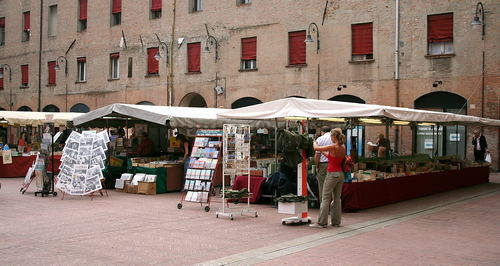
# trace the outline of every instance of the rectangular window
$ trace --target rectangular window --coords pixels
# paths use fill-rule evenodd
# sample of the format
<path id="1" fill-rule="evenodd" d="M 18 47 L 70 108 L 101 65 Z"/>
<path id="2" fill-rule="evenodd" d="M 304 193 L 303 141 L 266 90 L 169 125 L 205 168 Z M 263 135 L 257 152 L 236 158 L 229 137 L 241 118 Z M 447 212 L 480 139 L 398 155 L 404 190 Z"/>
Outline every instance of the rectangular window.
<path id="1" fill-rule="evenodd" d="M 21 87 L 28 87 L 29 85 L 29 66 L 27 65 L 21 65 Z"/>
<path id="2" fill-rule="evenodd" d="M 30 22 L 30 13 L 29 11 L 23 13 L 23 25 L 22 40 L 23 42 L 28 41 L 29 41 L 31 35 Z"/>
<path id="3" fill-rule="evenodd" d="M 51 5 L 53 6 L 49 6 L 48 21 L 48 36 L 56 36 L 57 34 L 57 5 Z"/>
<path id="4" fill-rule="evenodd" d="M 256 69 L 257 68 L 256 61 L 257 57 L 256 56 L 257 41 L 257 37 L 253 37 L 249 38 L 242 38 L 241 41 L 241 69 L 244 70 Z"/>
<path id="5" fill-rule="evenodd" d="M 190 12 L 199 12 L 203 10 L 203 0 L 189 0 L 189 6 Z"/>
<path id="6" fill-rule="evenodd" d="M 158 52 L 158 47 L 151 47 L 153 48 L 148 48 L 147 53 L 148 51 L 148 58 L 147 63 L 148 61 L 148 66 L 147 73 L 150 75 L 155 74 L 159 74 L 159 62 L 155 57 L 155 56 Z"/>
<path id="7" fill-rule="evenodd" d="M 3 90 L 4 88 L 4 69 L 2 68 L 0 68 L 0 90 Z"/>
<path id="8" fill-rule="evenodd" d="M 49 61 L 48 64 L 48 85 L 56 85 L 56 71 L 55 67 L 56 65 L 56 61 Z"/>
<path id="9" fill-rule="evenodd" d="M 251 4 L 251 0 L 236 0 L 237 4 L 238 5 L 242 5 Z"/>
<path id="10" fill-rule="evenodd" d="M 188 72 L 193 73 L 200 72 L 200 63 L 201 43 L 199 42 L 195 43 L 189 43 L 187 46 Z"/>
<path id="11" fill-rule="evenodd" d="M 453 13 L 445 13 L 447 14 L 427 15 L 427 25 L 428 55 L 454 54 L 453 41 Z"/>
<path id="12" fill-rule="evenodd" d="M 0 19 L 0 46 L 6 45 L 5 44 L 5 17 L 1 18 Z"/>
<path id="13" fill-rule="evenodd" d="M 110 78 L 113 79 L 119 79 L 119 53 L 111 53 L 110 56 Z"/>
<path id="14" fill-rule="evenodd" d="M 86 57 L 78 57 L 77 60 L 77 72 L 78 70 L 77 77 L 77 81 L 80 82 L 85 82 L 86 80 Z"/>
<path id="15" fill-rule="evenodd" d="M 304 42 L 306 38 L 306 31 L 297 31 L 295 32 L 289 32 L 289 65 L 301 65 L 306 64 L 306 43 Z"/>
<path id="16" fill-rule="evenodd" d="M 88 1 L 86 0 L 79 0 L 79 9 L 78 24 L 77 28 L 78 32 L 82 32 L 86 30 L 87 28 L 87 21 L 88 5 Z"/>
<path id="17" fill-rule="evenodd" d="M 122 2 L 121 0 L 110 0 L 112 1 L 111 18 L 111 26 L 120 25 L 121 23 Z"/>
<path id="18" fill-rule="evenodd" d="M 373 23 L 365 23 L 361 24 L 351 24 L 352 52 L 352 61 L 361 61 L 366 60 L 373 59 Z"/>
<path id="19" fill-rule="evenodd" d="M 161 18 L 162 10 L 162 0 L 151 0 L 151 17 L 152 19 L 156 19 Z"/>

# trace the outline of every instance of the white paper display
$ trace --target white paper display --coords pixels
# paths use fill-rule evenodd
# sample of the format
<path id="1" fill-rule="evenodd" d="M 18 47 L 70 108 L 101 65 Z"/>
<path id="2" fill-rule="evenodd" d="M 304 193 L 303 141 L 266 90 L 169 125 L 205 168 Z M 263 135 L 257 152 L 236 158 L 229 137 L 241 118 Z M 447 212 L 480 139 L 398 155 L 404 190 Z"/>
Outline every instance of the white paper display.
<path id="1" fill-rule="evenodd" d="M 68 138 L 65 145 L 61 159 L 60 171 L 56 185 L 57 188 L 71 195 L 84 195 L 102 189 L 101 180 L 103 177 L 102 171 L 104 168 L 104 161 L 106 158 L 105 150 L 107 150 L 107 145 L 109 138 L 106 131 L 97 133 L 94 131 L 85 131 L 81 134 L 75 131 L 73 131 Z"/>

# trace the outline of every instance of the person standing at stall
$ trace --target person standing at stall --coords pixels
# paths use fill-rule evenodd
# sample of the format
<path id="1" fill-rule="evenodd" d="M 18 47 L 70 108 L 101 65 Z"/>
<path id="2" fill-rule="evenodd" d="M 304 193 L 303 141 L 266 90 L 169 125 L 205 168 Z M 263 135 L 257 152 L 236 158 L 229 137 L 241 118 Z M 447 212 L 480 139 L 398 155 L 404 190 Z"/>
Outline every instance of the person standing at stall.
<path id="1" fill-rule="evenodd" d="M 182 150 L 183 154 L 184 170 L 184 174 L 186 174 L 187 170 L 189 167 L 190 156 L 191 150 L 191 144 L 188 139 L 184 134 L 177 134 L 176 139 L 182 143 L 180 143 L 180 147 Z"/>
<path id="2" fill-rule="evenodd" d="M 316 151 L 314 159 L 315 159 L 315 163 L 317 171 L 316 176 L 318 183 L 318 198 L 319 204 L 321 204 L 322 196 L 323 184 L 326 177 L 327 173 L 328 158 L 319 151 Z M 323 126 L 320 131 L 321 136 L 317 138 L 315 143 L 319 146 L 328 146 L 333 144 L 330 132 L 330 128 L 327 126 Z"/>
<path id="3" fill-rule="evenodd" d="M 485 154 L 488 152 L 487 149 L 487 143 L 486 138 L 482 135 L 478 129 L 474 129 L 473 134 L 472 144 L 474 148 L 474 157 L 476 162 L 483 162 L 485 158 Z"/>
<path id="4" fill-rule="evenodd" d="M 320 146 L 313 142 L 314 150 L 324 152 L 328 159 L 327 174 L 323 185 L 322 198 L 319 215 L 317 222 L 310 225 L 311 227 L 326 228 L 328 224 L 328 214 L 330 213 L 332 226 L 340 226 L 341 220 L 341 195 L 344 178 L 342 166 L 342 162 L 344 159 L 346 154 L 345 141 L 345 135 L 339 130 L 335 129 L 331 131 L 331 139 L 333 143 L 332 145 L 324 146 Z"/>
<path id="5" fill-rule="evenodd" d="M 153 153 L 154 149 L 154 145 L 152 141 L 148 138 L 148 136 L 147 132 L 142 132 L 141 136 L 141 140 L 138 146 L 137 151 L 138 155 L 142 155 L 140 156 L 146 155 L 150 155 Z"/>

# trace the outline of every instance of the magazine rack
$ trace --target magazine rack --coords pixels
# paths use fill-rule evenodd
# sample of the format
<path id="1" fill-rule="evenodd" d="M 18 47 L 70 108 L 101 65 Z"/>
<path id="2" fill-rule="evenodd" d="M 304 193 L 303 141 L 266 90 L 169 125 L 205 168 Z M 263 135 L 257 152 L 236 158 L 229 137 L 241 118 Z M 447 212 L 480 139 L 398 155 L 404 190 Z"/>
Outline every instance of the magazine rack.
<path id="1" fill-rule="evenodd" d="M 186 172 L 185 177 L 184 189 L 181 195 L 180 203 L 176 204 L 178 209 L 182 209 L 184 201 L 185 202 L 199 203 L 206 212 L 210 212 L 210 201 L 213 194 L 214 184 L 220 174 L 220 151 L 222 143 L 222 130 L 198 130 L 189 160 L 189 167 Z"/>

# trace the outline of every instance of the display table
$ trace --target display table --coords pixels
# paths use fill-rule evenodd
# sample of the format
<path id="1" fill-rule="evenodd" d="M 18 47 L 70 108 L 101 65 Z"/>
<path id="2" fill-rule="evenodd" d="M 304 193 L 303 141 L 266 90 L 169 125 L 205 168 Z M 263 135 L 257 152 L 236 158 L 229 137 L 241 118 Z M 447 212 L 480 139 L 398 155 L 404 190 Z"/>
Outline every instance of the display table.
<path id="1" fill-rule="evenodd" d="M 24 177 L 36 158 L 34 154 L 33 156 L 18 156 L 12 157 L 12 164 L 3 164 L 3 160 L 0 156 L 0 177 Z M 54 155 L 54 167 L 58 173 L 59 166 L 61 163 L 60 161 L 61 155 Z M 49 158 L 48 162 L 47 171 L 51 171 L 52 167 L 51 161 Z"/>
<path id="2" fill-rule="evenodd" d="M 261 193 L 261 189 L 262 185 L 266 180 L 266 178 L 259 176 L 250 176 L 250 187 L 249 191 L 253 194 L 252 195 L 250 199 L 250 203 L 253 203 L 259 200 Z M 236 190 L 240 190 L 244 188 L 248 188 L 248 176 L 236 176 L 232 189 Z M 242 199 L 241 201 L 246 203 L 246 199 Z"/>
<path id="3" fill-rule="evenodd" d="M 467 168 L 460 170 L 452 170 L 408 176 L 365 182 L 344 183 L 342 193 L 342 209 L 346 212 L 370 208 L 437 193 L 455 189 L 489 182 L 489 166 Z"/>
<path id="4" fill-rule="evenodd" d="M 183 188 L 184 173 L 182 164 L 173 164 L 166 167 L 157 168 L 137 167 L 133 167 L 129 168 L 130 173 L 141 173 L 152 174 L 157 175 L 156 188 L 156 192 L 157 194 L 175 191 L 179 191 Z"/>

